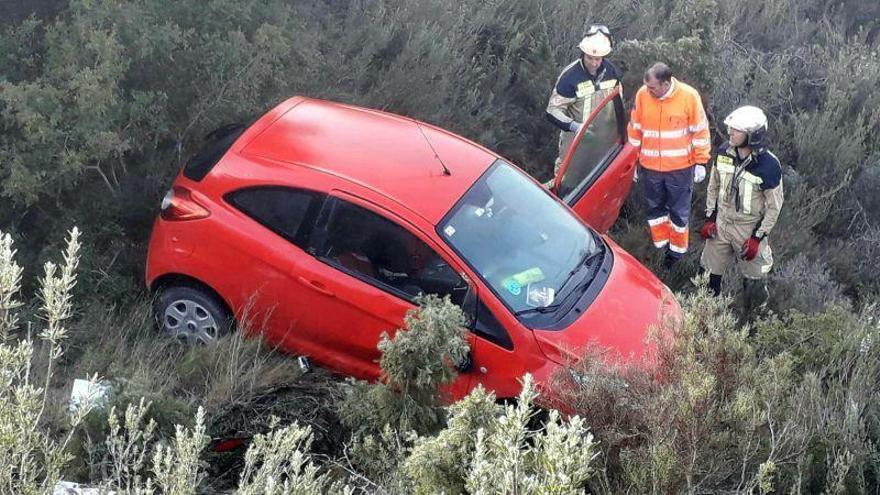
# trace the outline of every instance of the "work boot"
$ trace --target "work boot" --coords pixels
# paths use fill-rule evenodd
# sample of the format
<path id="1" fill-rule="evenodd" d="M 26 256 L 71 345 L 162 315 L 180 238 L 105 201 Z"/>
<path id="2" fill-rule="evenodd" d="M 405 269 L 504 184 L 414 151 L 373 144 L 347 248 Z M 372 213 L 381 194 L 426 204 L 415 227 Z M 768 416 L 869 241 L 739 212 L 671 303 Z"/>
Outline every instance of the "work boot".
<path id="1" fill-rule="evenodd" d="M 759 313 L 763 313 L 766 307 L 767 301 L 769 298 L 769 293 L 765 279 L 752 279 L 744 278 L 743 283 L 744 309 L 748 318 L 751 318 Z"/>
<path id="2" fill-rule="evenodd" d="M 722 275 L 710 274 L 709 277 L 708 286 L 714 296 L 717 297 L 721 295 L 721 291 Z"/>
<path id="3" fill-rule="evenodd" d="M 674 255 L 671 251 L 667 251 L 664 258 L 663 265 L 667 270 L 672 270 L 675 265 L 676 265 L 681 258 L 681 256 Z"/>

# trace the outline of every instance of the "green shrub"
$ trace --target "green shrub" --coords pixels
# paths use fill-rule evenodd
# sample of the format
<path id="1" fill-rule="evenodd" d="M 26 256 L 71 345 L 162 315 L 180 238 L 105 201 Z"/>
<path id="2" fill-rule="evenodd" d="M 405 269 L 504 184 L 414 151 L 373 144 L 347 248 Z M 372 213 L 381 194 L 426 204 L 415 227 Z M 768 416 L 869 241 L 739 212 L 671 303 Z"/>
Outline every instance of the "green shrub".
<path id="1" fill-rule="evenodd" d="M 448 427 L 432 437 L 419 439 L 404 463 L 404 470 L 411 481 L 414 493 L 549 494 L 581 494 L 586 483 L 595 473 L 593 462 L 598 455 L 595 443 L 582 418 L 575 416 L 562 421 L 557 410 L 551 411 L 539 429 L 533 429 L 534 401 L 538 395 L 530 374 L 523 378 L 523 388 L 515 405 L 496 406 L 494 395 L 486 392 L 480 387 L 450 409 Z"/>
<path id="2" fill-rule="evenodd" d="M 21 303 L 16 299 L 20 286 L 21 268 L 15 260 L 11 236 L 0 231 L 0 338 L 0 454 L 0 486 L 11 493 L 44 493 L 50 491 L 59 480 L 70 455 L 66 450 L 74 431 L 90 410 L 87 404 L 72 411 L 65 431 L 55 433 L 44 426 L 50 407 L 50 389 L 67 334 L 67 321 L 72 313 L 71 291 L 76 282 L 76 270 L 79 259 L 79 230 L 70 230 L 63 264 L 45 263 L 39 293 L 41 316 L 44 323 L 37 335 L 41 342 L 40 351 L 46 353 L 46 365 L 42 376 L 33 369 L 32 363 L 37 346 L 29 333 L 20 339 L 13 335 L 17 327 L 17 316 L 13 313 Z"/>
<path id="3" fill-rule="evenodd" d="M 820 261 L 813 261 L 803 254 L 799 254 L 772 272 L 770 276 L 771 298 L 769 306 L 779 312 L 784 312 L 788 310 L 795 310 L 805 313 L 822 313 L 829 305 L 838 305 L 845 306 L 849 304 L 849 300 L 844 294 L 839 284 L 833 280 L 826 265 Z"/>
<path id="4" fill-rule="evenodd" d="M 854 494 L 876 488 L 876 447 L 878 428 L 876 380 L 880 379 L 880 363 L 874 357 L 878 332 L 873 313 L 856 314 L 835 305 L 814 316 L 795 314 L 758 322 L 753 329 L 739 328 L 726 299 L 711 298 L 701 288 L 695 294 L 681 298 L 683 317 L 667 319 L 652 338 L 657 358 L 655 366 L 611 364 L 594 348 L 556 378 L 555 389 L 566 404 L 587 419 L 587 425 L 599 441 L 603 475 L 590 484 L 593 490 L 604 493 L 635 492 L 641 493 L 706 492 L 815 492 L 823 490 Z"/>
<path id="5" fill-rule="evenodd" d="M 8 25 L 2 37 L 0 112 L 0 182 L 11 207 L 0 212 L 0 227 L 23 232 L 21 257 L 32 267 L 44 247 L 63 243 L 56 226 L 77 223 L 94 233 L 95 247 L 84 254 L 83 294 L 118 301 L 137 291 L 150 221 L 170 178 L 206 132 L 225 122 L 251 120 L 282 99 L 298 93 L 390 110 L 438 124 L 499 151 L 539 179 L 548 178 L 556 151 L 556 131 L 542 116 L 551 85 L 562 68 L 577 56 L 575 46 L 590 23 L 608 23 L 619 42 L 611 59 L 624 68 L 625 95 L 634 95 L 646 65 L 658 59 L 668 62 L 679 76 L 701 91 L 717 144 L 724 139 L 723 117 L 739 104 L 756 104 L 769 111 L 771 146 L 786 167 L 786 206 L 773 238 L 780 267 L 796 254 L 828 249 L 825 240 L 851 240 L 860 230 L 843 230 L 861 207 L 870 212 L 865 186 L 872 176 L 866 173 L 880 135 L 876 8 L 870 2 L 851 0 L 835 7 L 817 1 L 739 2 L 649 0 L 635 7 L 623 2 L 472 2 L 440 7 L 424 0 L 348 2 L 292 5 L 280 0 L 196 2 L 77 0 L 62 3 L 58 17 Z M 856 281 L 843 289 L 851 295 L 874 289 Z M 687 276 L 674 276 L 668 281 L 678 290 L 687 287 Z M 623 245 L 636 250 L 646 239 L 639 235 Z M 641 225 L 642 217 L 634 216 L 624 222 Z M 846 273 L 834 275 L 837 281 L 851 280 Z M 559 30 L 560 19 L 574 20 Z M 855 272 L 849 265 L 833 269 Z"/>
<path id="6" fill-rule="evenodd" d="M 473 451 L 466 430 L 491 410 L 483 399 L 451 426 L 455 413 L 444 411 L 430 382 L 443 380 L 449 368 L 435 359 L 426 370 L 406 368 L 407 360 L 383 364 L 417 387 L 351 385 L 346 392 L 372 406 L 343 413 L 351 427 L 364 429 L 346 451 L 340 438 L 350 433 L 337 425 L 336 392 L 325 376 L 299 377 L 291 363 L 254 342 L 231 339 L 213 349 L 177 350 L 154 336 L 143 294 L 142 270 L 151 221 L 167 183 L 206 132 L 229 121 L 248 121 L 289 95 L 302 94 L 390 110 L 443 126 L 498 151 L 541 180 L 549 177 L 558 134 L 542 115 L 551 86 L 562 68 L 577 56 L 575 46 L 590 23 L 608 23 L 619 41 L 611 59 L 624 69 L 625 96 L 633 97 L 646 64 L 661 59 L 703 95 L 716 145 L 724 140 L 723 116 L 741 104 L 758 104 L 770 114 L 770 146 L 783 162 L 786 203 L 772 238 L 776 263 L 771 278 L 773 319 L 755 324 L 751 340 L 716 303 L 687 300 L 681 342 L 663 348 L 667 382 L 629 368 L 604 368 L 595 358 L 573 368 L 571 399 L 598 438 L 603 468 L 587 482 L 593 492 L 711 490 L 871 492 L 878 484 L 875 330 L 867 321 L 878 292 L 877 152 L 880 142 L 879 8 L 874 1 L 848 0 L 834 5 L 814 0 L 716 2 L 711 0 L 621 2 L 549 0 L 465 1 L 443 6 L 425 0 L 312 2 L 258 1 L 61 0 L 32 6 L 58 16 L 4 21 L 0 42 L 0 229 L 14 232 L 18 253 L 7 236 L 0 252 L 4 268 L 0 273 L 0 325 L 12 369 L 28 360 L 31 385 L 44 382 L 46 408 L 22 414 L 47 428 L 36 435 L 63 443 L 72 430 L 60 405 L 66 390 L 59 379 L 98 373 L 113 382 L 119 412 L 147 397 L 156 442 L 172 442 L 177 423 L 192 428 L 198 405 L 206 405 L 205 434 L 271 434 L 274 425 L 310 424 L 315 437 L 311 447 L 329 455 L 353 455 L 359 442 L 378 453 L 351 482 L 368 491 L 419 486 L 429 491 L 444 479 L 455 492 L 473 472 L 459 463 Z M 91 233 L 79 257 L 80 277 L 70 293 L 83 310 L 30 345 L 18 348 L 22 334 L 36 335 L 47 326 L 38 322 L 39 263 L 64 247 L 66 225 L 78 224 Z M 637 188 L 611 235 L 677 290 L 691 291 L 689 279 L 698 267 L 699 240 L 679 268 L 666 274 L 648 241 Z M 80 480 L 101 482 L 108 430 L 104 412 L 92 414 L 68 445 L 81 461 L 67 464 Z M 414 445 L 433 473 L 399 471 Z M 33 479 L 47 487 L 63 463 L 53 461 Z M 704 193 L 696 187 L 693 224 L 698 226 Z M 150 458 L 143 465 L 141 480 L 155 479 Z M 307 450 L 307 441 L 291 431 L 291 442 Z M 335 466 L 343 472 L 353 466 L 342 458 Z M 426 445 L 457 445 L 446 451 Z M 64 339 L 64 354 L 52 339 Z"/>
<path id="7" fill-rule="evenodd" d="M 391 336 L 384 333 L 377 347 L 383 353 L 379 364 L 384 375 L 379 383 L 350 380 L 343 385 L 343 398 L 338 404 L 339 415 L 343 423 L 352 430 L 352 468 L 365 472 L 367 478 L 380 485 L 401 489 L 403 481 L 397 471 L 415 435 L 434 433 L 440 429 L 445 419 L 441 387 L 450 383 L 458 376 L 452 365 L 463 361 L 470 349 L 464 333 L 465 317 L 461 309 L 445 298 L 430 295 L 422 298 L 418 309 L 409 312 L 405 319 L 405 329 L 399 329 Z"/>

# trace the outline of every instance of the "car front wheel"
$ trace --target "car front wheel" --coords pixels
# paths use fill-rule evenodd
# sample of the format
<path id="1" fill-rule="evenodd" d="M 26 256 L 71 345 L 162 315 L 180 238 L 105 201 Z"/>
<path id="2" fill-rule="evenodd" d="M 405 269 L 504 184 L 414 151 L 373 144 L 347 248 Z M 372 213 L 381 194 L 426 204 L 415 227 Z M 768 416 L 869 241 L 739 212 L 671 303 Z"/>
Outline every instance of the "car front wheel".
<path id="1" fill-rule="evenodd" d="M 171 286 L 161 289 L 155 304 L 155 312 L 158 323 L 160 329 L 183 343 L 191 345 L 196 344 L 212 344 L 231 330 L 232 318 L 221 302 L 212 294 L 205 290 L 188 286 Z"/>

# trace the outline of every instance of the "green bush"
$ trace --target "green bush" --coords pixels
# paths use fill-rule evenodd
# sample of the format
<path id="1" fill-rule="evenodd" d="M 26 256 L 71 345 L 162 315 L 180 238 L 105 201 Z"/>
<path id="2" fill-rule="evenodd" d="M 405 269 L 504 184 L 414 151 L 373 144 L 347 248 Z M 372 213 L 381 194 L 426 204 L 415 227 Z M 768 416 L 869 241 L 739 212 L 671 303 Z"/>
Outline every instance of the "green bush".
<path id="1" fill-rule="evenodd" d="M 0 232 L 0 357 L 0 423 L 0 484 L 5 492 L 26 494 L 51 493 L 69 471 L 75 435 L 81 432 L 86 417 L 97 408 L 96 397 L 87 397 L 69 412 L 68 422 L 54 429 L 48 419 L 52 410 L 66 407 L 65 402 L 56 403 L 51 390 L 58 378 L 57 367 L 65 351 L 69 333 L 68 322 L 74 311 L 72 292 L 79 260 L 79 232 L 75 227 L 69 234 L 63 265 L 46 262 L 40 284 L 40 306 L 45 325 L 38 334 L 47 357 L 42 377 L 34 368 L 36 346 L 30 334 L 17 335 L 18 317 L 14 312 L 22 303 L 17 299 L 21 281 L 21 268 L 16 262 L 11 236 Z M 95 448 L 86 449 L 94 482 L 103 491 L 145 494 L 158 493 L 180 495 L 199 493 L 206 476 L 203 453 L 210 439 L 206 433 L 206 412 L 201 406 L 196 409 L 191 428 L 175 424 L 172 435 L 156 438 L 157 424 L 148 412 L 153 406 L 142 398 L 127 405 L 121 416 L 113 405 L 107 414 L 100 459 L 95 459 Z M 245 455 L 236 493 L 289 493 L 296 488 L 301 493 L 322 493 L 341 490 L 342 486 L 326 473 L 320 473 L 309 452 L 313 438 L 310 428 L 295 423 L 282 427 L 273 419 L 268 433 L 255 435 Z M 239 384 L 242 379 L 252 387 L 257 376 L 271 370 L 267 357 L 233 346 L 228 354 L 217 353 L 235 384 L 222 384 L 234 397 L 243 392 Z M 242 366 L 249 358 L 258 362 Z M 216 362 L 214 370 L 222 369 L 221 362 Z M 92 437 L 82 430 L 92 446 Z M 35 385 L 40 377 L 43 386 Z M 97 374 L 89 379 L 97 382 Z"/>
<path id="2" fill-rule="evenodd" d="M 548 177 L 556 150 L 556 131 L 544 120 L 543 111 L 552 84 L 560 69 L 576 56 L 575 45 L 589 23 L 606 22 L 620 41 L 611 59 L 624 68 L 625 95 L 633 96 L 647 64 L 658 59 L 669 62 L 678 75 L 702 92 L 717 143 L 724 140 L 723 117 L 739 104 L 752 103 L 768 109 L 771 143 L 786 168 L 786 206 L 774 237 L 780 267 L 798 252 L 816 258 L 831 247 L 826 242 L 853 239 L 860 231 L 843 229 L 862 207 L 872 228 L 878 227 L 865 186 L 880 133 L 876 7 L 870 2 L 851 0 L 835 7 L 818 1 L 738 2 L 650 0 L 634 8 L 623 2 L 463 2 L 442 8 L 423 0 L 358 2 L 343 0 L 317 5 L 265 0 L 243 4 L 229 0 L 175 2 L 102 0 L 59 2 L 58 17 L 12 23 L 3 28 L 0 76 L 0 184 L 10 207 L 0 213 L 0 227 L 20 233 L 24 266 L 33 266 L 46 246 L 62 244 L 56 225 L 80 224 L 94 234 L 96 248 L 86 250 L 82 288 L 88 295 L 120 301 L 136 291 L 150 220 L 170 178 L 209 130 L 229 121 L 248 121 L 291 94 L 304 94 L 390 110 L 438 124 L 499 151 L 539 179 Z M 834 267 L 835 282 L 848 284 L 855 267 Z M 851 296 L 872 289 L 857 281 L 843 288 Z M 640 234 L 623 245 L 636 251 L 646 240 Z M 685 288 L 687 277 L 675 277 L 674 287 Z M 560 30 L 559 19 L 573 20 Z M 635 214 L 626 223 L 642 224 Z"/>
<path id="3" fill-rule="evenodd" d="M 533 406 L 537 393 L 530 374 L 523 379 L 523 389 L 514 405 L 506 405 L 499 415 L 493 394 L 488 394 L 480 387 L 451 408 L 448 427 L 433 437 L 420 439 L 404 464 L 404 469 L 413 484 L 412 491 L 416 493 L 547 494 L 568 494 L 581 493 L 586 483 L 595 473 L 593 462 L 598 455 L 593 437 L 587 430 L 585 420 L 576 416 L 561 422 L 558 411 L 551 411 L 541 427 L 536 430 L 531 427 L 535 413 Z"/>
<path id="4" fill-rule="evenodd" d="M 15 10 L 0 27 L 0 230 L 11 232 L 0 249 L 0 323 L 15 391 L 26 366 L 31 384 L 46 383 L 38 409 L 35 388 L 3 402 L 37 427 L 6 451 L 46 445 L 17 460 L 45 464 L 39 473 L 20 463 L 1 461 L 7 481 L 47 488 L 69 456 L 52 449 L 65 444 L 79 458 L 66 468 L 81 481 L 103 482 L 110 430 L 106 413 L 92 413 L 74 435 L 59 402 L 67 393 L 61 379 L 98 373 L 115 384 L 117 412 L 149 405 L 137 429 L 155 420 L 154 443 L 174 445 L 177 423 L 189 428 L 184 444 L 200 444 L 195 411 L 205 405 L 204 435 L 266 435 L 264 444 L 326 454 L 336 474 L 363 490 L 477 490 L 476 471 L 472 453 L 492 453 L 489 430 L 478 450 L 474 427 L 502 414 L 478 394 L 446 411 L 435 386 L 449 378 L 448 362 L 419 352 L 420 339 L 386 342 L 388 381 L 380 386 L 357 384 L 339 391 L 326 376 L 300 377 L 290 361 L 236 335 L 213 349 L 183 350 L 155 338 L 143 293 L 142 271 L 151 222 L 171 178 L 209 130 L 232 121 L 250 121 L 287 96 L 302 94 L 394 111 L 448 128 L 495 150 L 541 180 L 550 176 L 558 132 L 543 118 L 549 90 L 562 67 L 575 58 L 577 42 L 590 23 L 608 23 L 619 41 L 611 59 L 624 69 L 625 96 L 633 97 L 646 64 L 661 59 L 703 95 L 716 145 L 724 140 L 723 117 L 739 104 L 757 104 L 768 111 L 771 147 L 783 163 L 786 203 L 771 240 L 776 262 L 771 278 L 773 317 L 741 329 L 723 306 L 698 294 L 684 298 L 685 321 L 671 328 L 681 339 L 659 344 L 665 380 L 589 358 L 573 368 L 564 389 L 600 443 L 586 487 L 593 492 L 770 491 L 858 493 L 878 490 L 877 332 L 872 303 L 878 300 L 878 150 L 880 146 L 880 22 L 877 2 L 658 0 L 638 2 L 572 1 L 465 1 L 446 6 L 425 0 L 301 2 L 258 1 L 60 0 L 8 7 L 54 14 L 36 18 Z M 91 233 L 79 255 L 79 283 L 66 288 L 82 309 L 30 344 L 20 344 L 22 335 L 42 330 L 40 304 L 29 295 L 41 293 L 39 263 L 67 245 L 66 228 L 74 223 Z M 679 291 L 692 292 L 689 280 L 698 266 L 699 241 L 678 268 L 667 275 L 649 244 L 637 191 L 611 235 Z M 331 487 L 309 464 L 273 464 L 258 455 L 246 481 L 256 491 L 284 490 L 284 480 Z M 157 476 L 150 456 L 138 472 L 142 479 L 173 486 L 173 479 Z M 287 474 L 270 488 L 256 464 L 271 465 Z M 692 224 L 699 225 L 704 197 L 698 186 Z M 346 458 L 375 448 L 374 464 Z M 234 490 L 240 479 L 227 480 L 204 488 Z M 402 348 L 416 353 L 418 361 L 392 358 Z M 448 313 L 432 331 L 457 327 Z M 359 410 L 335 403 L 347 392 L 349 404 L 372 404 Z M 198 472 L 184 469 L 175 479 L 198 480 Z M 245 468 L 245 457 L 237 457 L 234 472 Z M 180 457 L 194 458 L 181 444 Z M 495 489 L 512 487 L 493 479 Z"/>
<path id="5" fill-rule="evenodd" d="M 702 289 L 682 299 L 683 317 L 669 319 L 651 336 L 656 355 L 655 366 L 611 364 L 595 349 L 560 373 L 554 384 L 561 400 L 585 418 L 601 447 L 602 476 L 589 485 L 599 493 L 758 492 L 816 492 L 859 493 L 876 489 L 878 417 L 876 380 L 880 379 L 880 361 L 876 360 L 878 331 L 872 312 L 857 314 L 837 306 L 815 315 L 794 314 L 758 322 L 754 328 L 740 328 L 728 306 L 731 300 L 712 298 Z"/>
<path id="6" fill-rule="evenodd" d="M 445 298 L 429 295 L 421 300 L 419 308 L 408 313 L 405 319 L 405 329 L 399 329 L 391 336 L 383 334 L 378 347 L 382 354 L 380 365 L 383 375 L 379 383 L 350 380 L 343 385 L 343 398 L 338 404 L 339 415 L 343 423 L 352 430 L 352 465 L 380 485 L 401 487 L 403 482 L 397 471 L 411 442 L 417 435 L 435 433 L 441 428 L 445 419 L 444 398 L 441 387 L 450 384 L 458 375 L 453 366 L 466 358 L 469 348 L 464 332 L 465 317 L 461 309 Z"/>
<path id="7" fill-rule="evenodd" d="M 778 312 L 785 312 L 791 310 L 796 310 L 805 313 L 821 313 L 830 305 L 840 305 L 845 306 L 849 304 L 849 299 L 844 295 L 840 285 L 831 278 L 829 271 L 825 264 L 819 261 L 813 261 L 803 254 L 799 254 L 785 264 L 773 271 L 770 277 L 771 297 L 768 305 Z"/>

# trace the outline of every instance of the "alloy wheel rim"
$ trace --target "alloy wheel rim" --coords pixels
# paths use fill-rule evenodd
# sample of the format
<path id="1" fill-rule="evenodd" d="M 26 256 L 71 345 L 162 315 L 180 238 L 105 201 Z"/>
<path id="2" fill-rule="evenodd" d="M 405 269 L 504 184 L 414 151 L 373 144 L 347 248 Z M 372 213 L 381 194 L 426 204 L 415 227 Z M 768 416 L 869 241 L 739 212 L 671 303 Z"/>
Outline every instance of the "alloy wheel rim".
<path id="1" fill-rule="evenodd" d="M 190 345 L 195 344 L 209 344 L 215 342 L 219 336 L 219 324 L 210 312 L 203 305 L 188 299 L 181 299 L 174 301 L 166 307 L 163 317 L 163 327 L 171 336 L 182 342 Z"/>

